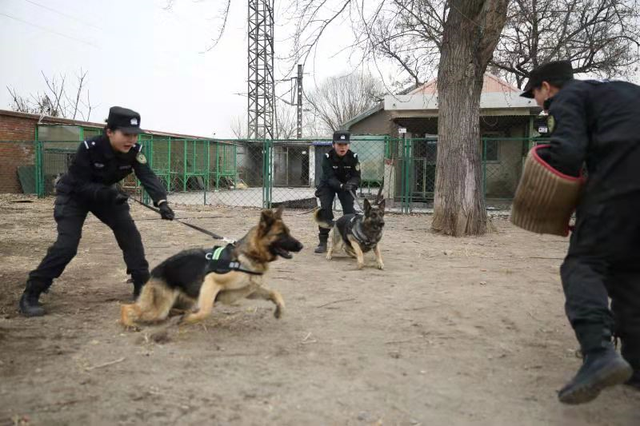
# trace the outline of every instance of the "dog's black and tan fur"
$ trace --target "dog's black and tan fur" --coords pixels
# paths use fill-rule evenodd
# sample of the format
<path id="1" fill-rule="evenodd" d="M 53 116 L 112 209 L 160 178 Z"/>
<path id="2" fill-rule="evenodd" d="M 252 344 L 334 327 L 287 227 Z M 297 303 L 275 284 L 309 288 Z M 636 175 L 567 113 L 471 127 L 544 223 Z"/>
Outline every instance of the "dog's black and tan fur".
<path id="1" fill-rule="evenodd" d="M 203 320 L 210 315 L 215 301 L 230 304 L 242 298 L 271 300 L 276 306 L 275 316 L 280 319 L 284 309 L 284 301 L 280 294 L 263 286 L 264 275 L 255 275 L 233 270 L 223 274 L 213 272 L 207 273 L 208 262 L 206 249 L 195 249 L 183 251 L 167 259 L 152 270 L 149 282 L 144 286 L 141 294 L 136 303 L 121 306 L 121 322 L 126 326 L 133 326 L 137 323 L 152 323 L 166 319 L 171 309 L 179 303 L 183 306 L 197 306 L 197 311 L 190 311 L 183 318 L 184 323 L 195 323 Z M 280 257 L 288 259 L 292 257 L 290 252 L 299 252 L 304 246 L 292 236 L 282 219 L 282 207 L 276 211 L 264 210 L 261 214 L 259 224 L 250 230 L 234 247 L 232 258 L 239 261 L 244 269 L 257 273 L 266 273 L 270 263 Z"/>
<path id="2" fill-rule="evenodd" d="M 332 229 L 330 238 L 330 244 L 327 251 L 326 258 L 331 260 L 335 251 L 342 247 L 348 255 L 357 259 L 357 268 L 361 270 L 364 266 L 364 253 L 370 251 L 374 252 L 376 259 L 376 264 L 378 269 L 384 269 L 384 265 L 381 253 L 380 241 L 382 237 L 384 224 L 385 202 L 384 200 L 377 204 L 371 204 L 366 198 L 364 201 L 364 215 L 360 214 L 346 214 L 333 223 L 328 223 L 320 218 L 320 209 L 316 210 L 313 217 L 318 225 L 327 229 Z"/>

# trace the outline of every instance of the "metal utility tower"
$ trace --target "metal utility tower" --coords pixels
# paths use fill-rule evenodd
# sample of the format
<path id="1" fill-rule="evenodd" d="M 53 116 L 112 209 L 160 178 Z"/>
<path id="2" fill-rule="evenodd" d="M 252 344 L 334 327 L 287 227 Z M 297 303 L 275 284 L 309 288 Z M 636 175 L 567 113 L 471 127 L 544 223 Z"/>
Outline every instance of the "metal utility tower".
<path id="1" fill-rule="evenodd" d="M 248 125 L 248 136 L 252 139 L 274 139 L 275 133 L 275 98 L 274 65 L 274 0 L 248 0 Z"/>

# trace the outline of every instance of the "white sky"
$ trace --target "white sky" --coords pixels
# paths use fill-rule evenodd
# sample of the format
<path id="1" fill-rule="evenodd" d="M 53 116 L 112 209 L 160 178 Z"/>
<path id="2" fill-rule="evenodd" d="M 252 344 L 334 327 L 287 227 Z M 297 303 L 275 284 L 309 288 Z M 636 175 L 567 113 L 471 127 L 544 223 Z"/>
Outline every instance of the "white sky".
<path id="1" fill-rule="evenodd" d="M 203 54 L 221 24 L 220 15 L 224 0 L 176 0 L 172 11 L 165 11 L 166 0 L 0 0 L 0 109 L 9 109 L 11 101 L 6 85 L 25 95 L 45 90 L 41 71 L 48 75 L 66 74 L 74 86 L 80 68 L 88 72 L 88 85 L 92 102 L 96 107 L 91 115 L 91 121 L 102 122 L 107 115 L 109 106 L 119 105 L 141 112 L 143 128 L 203 136 L 227 137 L 232 135 L 230 125 L 234 118 L 246 114 L 247 98 L 241 94 L 247 93 L 247 0 L 233 0 L 225 35 L 215 49 Z M 324 59 L 309 63 L 305 72 L 305 90 L 326 77 L 351 71 L 347 54 L 330 58 L 340 46 L 340 40 L 350 39 L 350 28 L 343 25 L 343 34 L 336 33 L 339 23 L 319 47 L 318 56 Z M 291 30 L 276 22 L 276 41 L 285 39 Z M 276 56 L 290 53 L 284 43 L 276 43 Z M 277 93 L 285 93 L 290 87 L 289 82 L 277 85 Z M 286 65 L 278 62 L 276 78 L 282 78 Z M 276 1 L 276 9 L 282 8 L 287 0 Z"/>
<path id="2" fill-rule="evenodd" d="M 176 0 L 171 11 L 163 10 L 167 0 L 0 0 L 0 109 L 9 109 L 11 101 L 6 85 L 23 95 L 46 90 L 41 71 L 50 76 L 64 74 L 75 85 L 75 76 L 81 68 L 88 72 L 88 84 L 94 109 L 90 121 L 102 122 L 107 115 L 109 106 L 118 105 L 134 109 L 142 114 L 142 128 L 202 136 L 232 137 L 230 126 L 235 117 L 246 117 L 247 98 L 243 95 L 247 90 L 247 0 L 233 0 L 225 35 L 216 48 L 207 53 L 203 53 L 221 24 L 220 16 L 225 0 Z M 309 61 L 305 70 L 305 90 L 309 91 L 326 77 L 352 71 L 357 60 L 350 60 L 348 51 L 337 55 L 352 39 L 350 25 L 343 20 L 332 25 L 321 41 L 314 60 Z M 286 56 L 289 52 L 287 37 L 292 32 L 291 25 L 277 18 L 276 23 L 276 56 Z M 282 78 L 289 65 L 276 60 L 276 79 Z M 281 13 L 290 0 L 276 0 L 276 17 Z M 386 82 L 393 80 L 393 67 L 383 64 Z M 282 94 L 290 88 L 289 82 L 277 85 L 277 93 Z"/>

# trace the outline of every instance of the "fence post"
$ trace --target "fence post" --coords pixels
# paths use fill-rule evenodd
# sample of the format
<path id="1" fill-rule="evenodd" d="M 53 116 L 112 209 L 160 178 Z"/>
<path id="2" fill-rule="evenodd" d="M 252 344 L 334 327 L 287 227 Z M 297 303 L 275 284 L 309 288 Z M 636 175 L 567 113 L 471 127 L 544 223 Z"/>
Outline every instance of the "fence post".
<path id="1" fill-rule="evenodd" d="M 186 139 L 184 140 L 183 141 L 183 168 L 182 177 L 183 187 L 181 191 L 186 192 L 187 169 L 187 164 L 188 148 Z"/>
<path id="2" fill-rule="evenodd" d="M 153 170 L 154 157 L 153 154 L 153 139 L 147 140 L 144 146 L 145 154 L 150 168 Z M 141 196 L 143 204 L 150 204 L 150 198 L 148 194 L 142 185 L 140 185 L 141 189 Z"/>
<path id="3" fill-rule="evenodd" d="M 271 140 L 264 138 L 263 141 L 263 208 L 271 208 L 271 201 L 272 191 L 271 193 L 272 181 L 271 171 L 272 165 L 272 152 Z"/>
<path id="4" fill-rule="evenodd" d="M 483 199 L 486 204 L 486 195 L 487 179 L 487 175 L 486 171 L 487 163 L 486 159 L 487 157 L 487 140 L 485 139 L 481 139 L 482 147 L 482 172 L 483 176 L 482 185 L 482 189 Z"/>
<path id="5" fill-rule="evenodd" d="M 239 176 L 237 166 L 237 146 L 238 145 L 234 144 L 232 145 L 233 151 L 233 172 L 234 176 L 233 180 L 234 184 L 234 187 L 237 187 Z"/>
<path id="6" fill-rule="evenodd" d="M 412 166 L 411 149 L 410 150 L 411 143 L 411 139 L 407 139 L 405 133 L 403 136 L 403 158 L 404 156 L 402 175 L 402 197 L 401 214 L 410 213 L 410 201 L 411 191 L 410 187 L 411 183 L 411 170 Z"/>
<path id="7" fill-rule="evenodd" d="M 172 164 L 172 140 L 170 137 L 168 140 L 168 150 L 167 148 L 168 154 L 167 153 L 168 161 L 168 167 L 167 188 L 167 192 L 170 192 L 172 187 L 172 170 L 171 172 Z"/>
<path id="8" fill-rule="evenodd" d="M 44 168 L 43 153 L 43 146 L 41 141 L 37 140 L 35 142 L 35 164 L 36 162 L 35 171 L 36 196 L 43 199 L 45 190 L 44 185 L 44 173 L 43 166 Z"/>
<path id="9" fill-rule="evenodd" d="M 205 178 L 204 189 L 203 202 L 205 206 L 207 203 L 207 194 L 209 186 L 210 172 L 210 147 L 211 141 L 207 139 L 206 144 L 206 167 Z"/>

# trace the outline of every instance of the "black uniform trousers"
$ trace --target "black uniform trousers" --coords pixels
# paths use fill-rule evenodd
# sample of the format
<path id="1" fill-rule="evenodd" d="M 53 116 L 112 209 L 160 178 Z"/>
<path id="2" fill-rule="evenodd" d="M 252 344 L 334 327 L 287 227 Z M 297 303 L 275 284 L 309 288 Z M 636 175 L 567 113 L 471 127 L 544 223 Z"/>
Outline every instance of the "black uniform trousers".
<path id="1" fill-rule="evenodd" d="M 56 242 L 52 245 L 38 267 L 29 273 L 29 280 L 35 283 L 44 290 L 52 284 L 53 279 L 58 278 L 63 272 L 68 263 L 75 257 L 81 237 L 83 224 L 89 212 L 93 213 L 97 218 L 111 228 L 119 246 L 123 253 L 127 269 L 127 273 L 131 275 L 135 284 L 145 284 L 149 277 L 149 266 L 144 254 L 144 250 L 140 234 L 129 212 L 129 205 L 125 203 L 119 205 L 85 201 L 72 195 L 64 194 L 59 194 L 55 201 L 54 213 L 58 234 Z"/>
<path id="2" fill-rule="evenodd" d="M 322 183 L 317 189 L 315 194 L 320 200 L 321 218 L 329 222 L 333 221 L 334 216 L 332 208 L 335 197 L 337 195 L 340 201 L 343 210 L 343 214 L 350 214 L 355 213 L 353 196 L 347 191 L 336 191 L 327 184 Z M 319 227 L 319 235 L 320 239 L 326 241 L 331 230 Z"/>
<path id="3" fill-rule="evenodd" d="M 578 206 L 576 226 L 571 238 L 568 254 L 561 268 L 561 275 L 566 301 L 565 307 L 568 318 L 581 345 L 583 353 L 590 352 L 602 346 L 603 338 L 612 333 L 620 338 L 622 355 L 631 364 L 635 371 L 640 371 L 640 193 L 599 204 Z M 609 306 L 609 298 L 611 298 L 611 310 Z"/>

